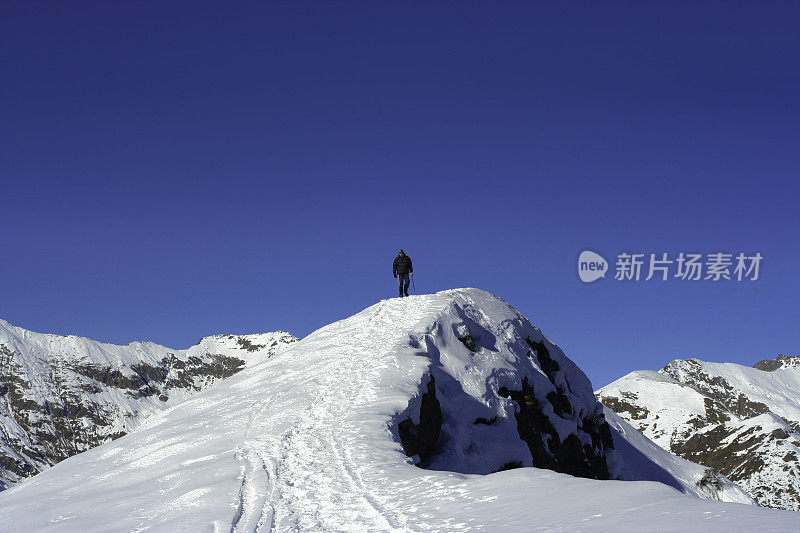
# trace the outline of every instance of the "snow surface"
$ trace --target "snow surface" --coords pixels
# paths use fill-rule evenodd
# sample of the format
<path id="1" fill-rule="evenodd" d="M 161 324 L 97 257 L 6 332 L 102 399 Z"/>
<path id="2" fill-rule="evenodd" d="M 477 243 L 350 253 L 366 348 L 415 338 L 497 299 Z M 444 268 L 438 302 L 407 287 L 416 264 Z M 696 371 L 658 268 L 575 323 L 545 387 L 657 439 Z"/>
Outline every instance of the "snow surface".
<path id="1" fill-rule="evenodd" d="M 648 413 L 646 419 L 640 426 L 640 430 L 650 439 L 666 450 L 670 449 L 671 439 L 674 434 L 687 434 L 695 430 L 690 421 L 698 417 L 704 417 L 706 413 L 704 401 L 705 396 L 691 388 L 655 371 L 635 371 L 601 389 L 597 393 L 601 400 L 608 397 L 620 398 L 633 404 L 647 406 Z M 629 414 L 618 413 L 629 419 Z M 627 399 L 625 395 L 633 395 Z"/>
<path id="2" fill-rule="evenodd" d="M 667 451 L 646 437 L 608 407 L 604 409 L 606 418 L 611 426 L 616 450 L 621 457 L 619 461 L 619 473 L 621 478 L 629 481 L 648 480 L 657 481 L 673 487 L 683 492 L 703 498 L 709 498 L 721 501 L 754 505 L 754 501 L 743 489 L 723 476 L 718 476 L 719 488 L 705 490 L 700 483 L 706 474 L 707 468 L 683 459 Z"/>
<path id="3" fill-rule="evenodd" d="M 472 398 L 490 398 L 486 373 L 492 367 L 498 383 L 521 379 L 506 348 L 512 340 L 507 337 L 522 317 L 502 300 L 477 289 L 462 289 L 409 298 L 385 300 L 352 317 L 327 326 L 182 403 L 152 416 L 131 434 L 68 459 L 0 494 L 0 530 L 11 531 L 485 531 L 726 531 L 731 530 L 798 531 L 800 514 L 704 500 L 652 481 L 593 481 L 535 468 L 522 468 L 486 475 L 419 469 L 403 452 L 394 429 L 398 416 L 414 404 L 433 365 L 454 378 Z M 464 347 L 456 338 L 458 326 L 465 324 L 497 339 L 494 350 L 486 348 L 484 365 L 465 359 Z M 514 408 L 511 400 L 497 398 L 476 408 L 505 415 Z M 522 451 L 508 436 L 511 456 Z M 434 346 L 436 351 L 420 352 L 420 346 Z M 580 380 L 578 367 L 569 370 Z M 456 467 L 470 463 L 458 459 Z"/>

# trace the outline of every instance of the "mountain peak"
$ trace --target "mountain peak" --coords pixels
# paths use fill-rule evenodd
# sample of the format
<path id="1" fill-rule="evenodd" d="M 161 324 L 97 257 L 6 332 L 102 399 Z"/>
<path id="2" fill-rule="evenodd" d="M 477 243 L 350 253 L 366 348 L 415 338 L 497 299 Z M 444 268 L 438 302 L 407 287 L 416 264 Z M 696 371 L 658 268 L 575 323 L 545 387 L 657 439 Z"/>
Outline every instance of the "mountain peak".
<path id="1" fill-rule="evenodd" d="M 763 371 L 772 372 L 778 370 L 800 366 L 800 355 L 792 356 L 788 356 L 784 354 L 780 354 L 775 359 L 764 359 L 756 363 L 756 364 L 752 367 Z"/>

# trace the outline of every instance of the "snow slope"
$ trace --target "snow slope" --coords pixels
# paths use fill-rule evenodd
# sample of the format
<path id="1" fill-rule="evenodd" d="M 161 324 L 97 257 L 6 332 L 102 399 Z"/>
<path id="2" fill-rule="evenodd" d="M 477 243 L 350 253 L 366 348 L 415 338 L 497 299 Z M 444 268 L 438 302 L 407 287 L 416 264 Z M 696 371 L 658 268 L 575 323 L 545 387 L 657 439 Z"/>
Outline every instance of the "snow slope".
<path id="1" fill-rule="evenodd" d="M 482 469 L 501 460 L 533 461 L 531 449 L 509 430 L 526 405 L 536 403 L 560 436 L 591 440 L 591 423 L 603 424 L 587 378 L 529 322 L 501 300 L 477 289 L 463 289 L 383 301 L 352 317 L 326 326 L 275 355 L 152 417 L 135 432 L 64 461 L 0 494 L 0 524 L 12 524 L 15 530 L 58 531 L 580 531 L 726 531 L 733 527 L 765 531 L 796 531 L 800 526 L 800 514 L 704 500 L 659 483 L 586 479 L 537 468 L 518 468 L 485 475 L 464 473 L 458 470 Z M 400 424 L 409 417 L 424 435 L 432 417 L 432 389 L 443 413 L 437 446 L 422 457 L 407 457 L 401 444 Z M 560 370 L 542 370 L 527 348 L 526 337 L 545 346 Z M 570 405 L 560 423 L 543 397 L 561 388 Z M 604 446 L 594 449 L 606 452 L 613 471 L 630 452 Z M 466 424 L 477 414 L 496 422 Z M 487 442 L 501 451 L 480 449 Z M 524 377 L 534 390 L 524 388 Z"/>
<path id="2" fill-rule="evenodd" d="M 618 460 L 618 479 L 633 481 L 658 481 L 683 492 L 702 498 L 734 503 L 755 504 L 754 500 L 740 487 L 715 471 L 677 456 L 665 450 L 649 439 L 606 406 L 604 413 L 611 426 Z"/>
<path id="3" fill-rule="evenodd" d="M 81 337 L 35 333 L 0 320 L 0 490 L 20 479 L 36 473 L 65 458 L 128 433 L 149 415 L 176 404 L 220 379 L 233 375 L 248 364 L 268 358 L 280 347 L 298 340 L 288 333 L 280 332 L 241 336 L 235 335 L 218 335 L 204 338 L 196 345 L 185 350 L 175 350 L 149 342 L 134 342 L 122 347 Z"/>
<path id="4" fill-rule="evenodd" d="M 744 488 L 760 505 L 800 511 L 800 416 L 800 370 L 794 359 L 785 357 L 761 362 L 753 368 L 727 363 L 710 363 L 695 359 L 674 361 L 658 372 L 638 370 L 597 391 L 599 399 L 637 429 L 662 447 L 691 461 L 705 465 L 722 473 Z"/>

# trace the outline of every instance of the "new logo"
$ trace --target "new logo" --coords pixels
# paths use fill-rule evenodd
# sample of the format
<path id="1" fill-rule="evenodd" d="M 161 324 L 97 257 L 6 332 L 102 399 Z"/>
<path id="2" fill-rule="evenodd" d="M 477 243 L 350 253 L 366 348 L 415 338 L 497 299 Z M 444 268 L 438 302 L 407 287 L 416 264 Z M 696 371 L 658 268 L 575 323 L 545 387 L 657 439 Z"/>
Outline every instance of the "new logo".
<path id="1" fill-rule="evenodd" d="M 578 274 L 581 280 L 586 283 L 592 282 L 604 277 L 608 269 L 608 263 L 603 257 L 596 253 L 588 250 L 581 252 L 578 261 Z"/>

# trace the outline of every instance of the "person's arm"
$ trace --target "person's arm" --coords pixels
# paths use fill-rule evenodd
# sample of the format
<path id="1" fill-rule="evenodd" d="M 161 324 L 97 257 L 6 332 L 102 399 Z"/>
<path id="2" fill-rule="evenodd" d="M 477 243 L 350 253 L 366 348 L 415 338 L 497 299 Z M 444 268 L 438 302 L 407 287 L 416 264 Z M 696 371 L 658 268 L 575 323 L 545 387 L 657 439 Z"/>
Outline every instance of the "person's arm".
<path id="1" fill-rule="evenodd" d="M 412 262 L 409 257 L 408 259 L 409 271 L 409 273 L 413 275 L 413 266 Z"/>
<path id="2" fill-rule="evenodd" d="M 393 262 L 393 275 L 396 279 L 397 275 L 397 258 L 395 258 L 395 260 Z"/>

